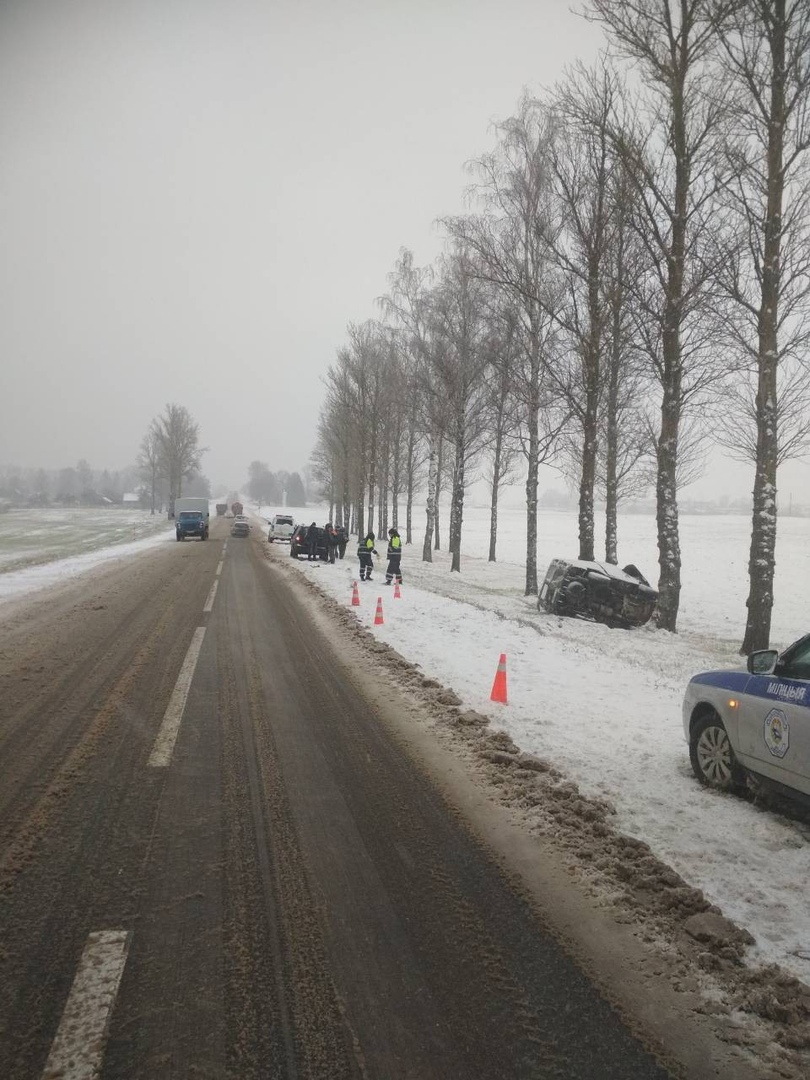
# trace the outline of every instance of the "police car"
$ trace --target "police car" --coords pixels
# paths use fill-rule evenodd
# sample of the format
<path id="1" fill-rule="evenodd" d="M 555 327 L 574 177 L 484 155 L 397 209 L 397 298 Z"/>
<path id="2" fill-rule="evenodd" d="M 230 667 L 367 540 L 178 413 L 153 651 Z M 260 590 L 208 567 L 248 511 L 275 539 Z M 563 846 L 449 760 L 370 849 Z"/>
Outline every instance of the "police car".
<path id="1" fill-rule="evenodd" d="M 724 791 L 738 790 L 746 786 L 768 788 L 810 804 L 810 637 L 808 633 L 781 654 L 774 650 L 755 651 L 748 657 L 746 669 L 707 672 L 694 676 L 688 685 L 683 704 L 683 722 L 693 770 L 703 784 Z"/>

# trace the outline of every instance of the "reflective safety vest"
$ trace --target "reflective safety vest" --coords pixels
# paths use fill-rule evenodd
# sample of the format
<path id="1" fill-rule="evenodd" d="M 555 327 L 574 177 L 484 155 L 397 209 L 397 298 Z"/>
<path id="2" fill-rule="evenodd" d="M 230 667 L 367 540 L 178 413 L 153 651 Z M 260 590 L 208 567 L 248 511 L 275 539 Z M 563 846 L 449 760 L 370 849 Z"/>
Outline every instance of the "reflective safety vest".
<path id="1" fill-rule="evenodd" d="M 399 535 L 395 535 L 389 538 L 387 555 L 391 556 L 392 555 L 401 554 L 401 538 Z"/>

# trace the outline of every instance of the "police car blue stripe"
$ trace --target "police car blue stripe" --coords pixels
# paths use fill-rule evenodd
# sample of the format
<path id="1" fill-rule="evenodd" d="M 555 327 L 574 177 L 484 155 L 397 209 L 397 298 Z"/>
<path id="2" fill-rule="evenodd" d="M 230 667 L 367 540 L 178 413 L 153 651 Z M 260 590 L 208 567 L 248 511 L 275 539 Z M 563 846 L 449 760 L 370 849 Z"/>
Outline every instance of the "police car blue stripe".
<path id="1" fill-rule="evenodd" d="M 810 685 L 807 681 L 776 677 L 772 675 L 752 675 L 747 672 L 730 670 L 707 672 L 694 676 L 691 683 L 711 686 L 741 694 L 751 698 L 759 698 L 777 703 L 794 704 L 810 708 Z"/>
<path id="2" fill-rule="evenodd" d="M 745 690 L 747 684 L 752 677 L 747 671 L 728 670 L 730 671 L 715 671 L 702 673 L 693 677 L 691 682 L 741 692 Z"/>

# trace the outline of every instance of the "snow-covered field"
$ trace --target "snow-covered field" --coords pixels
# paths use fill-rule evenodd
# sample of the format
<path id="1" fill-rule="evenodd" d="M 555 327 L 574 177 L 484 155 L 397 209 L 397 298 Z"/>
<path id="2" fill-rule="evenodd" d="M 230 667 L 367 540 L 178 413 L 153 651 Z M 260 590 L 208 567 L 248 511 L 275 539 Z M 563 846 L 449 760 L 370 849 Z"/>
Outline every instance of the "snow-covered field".
<path id="1" fill-rule="evenodd" d="M 445 552 L 434 553 L 433 564 L 420 562 L 424 514 L 417 514 L 415 544 L 405 548 L 403 596 L 397 601 L 384 586 L 385 554 L 378 560 L 373 582 L 362 584 L 362 606 L 348 607 L 358 566 L 352 543 L 345 560 L 334 565 L 298 563 L 299 569 L 356 614 L 360 622 L 462 698 L 467 706 L 486 714 L 524 750 L 554 763 L 587 793 L 608 800 L 616 810 L 616 828 L 647 843 L 658 856 L 756 938 L 750 959 L 777 962 L 810 983 L 810 917 L 805 888 L 810 876 L 810 829 L 745 801 L 703 790 L 692 776 L 681 726 L 681 702 L 687 679 L 698 670 L 738 663 L 737 649 L 744 629 L 749 520 L 738 517 L 682 517 L 683 585 L 679 634 L 649 629 L 622 631 L 542 614 L 524 594 L 525 518 L 521 510 L 504 509 L 500 515 L 498 563 L 488 564 L 488 511 L 469 507 L 465 514 L 462 574 L 451 574 Z M 772 644 L 783 647 L 808 629 L 810 519 L 780 519 Z M 110 547 L 38 566 L 0 572 L 0 602 L 81 572 L 108 558 L 128 557 L 154 543 L 174 542 L 166 520 L 145 540 L 108 532 Z M 620 562 L 634 562 L 654 583 L 657 573 L 654 519 L 630 515 L 620 520 Z M 541 512 L 537 563 L 542 573 L 551 557 L 576 555 L 576 516 L 570 513 Z M 501 651 L 507 654 L 509 705 L 494 705 L 488 697 Z M 66 555 L 85 539 L 98 547 L 97 525 L 88 516 L 84 539 L 80 528 L 63 550 Z M 326 521 L 326 509 L 291 508 L 297 522 Z M 26 512 L 28 531 L 46 527 L 49 511 Z M 378 595 L 383 597 L 385 625 L 372 627 Z M 107 526 L 135 527 L 110 511 Z M 2 544 L 8 515 L 0 519 L 0 554 L 13 550 Z M 280 508 L 260 508 L 261 525 Z M 42 534 L 38 545 L 53 548 L 53 538 Z"/>
<path id="2" fill-rule="evenodd" d="M 13 510 L 0 515 L 0 601 L 42 588 L 82 573 L 101 562 L 130 555 L 154 544 L 174 539 L 173 524 L 162 514 L 153 516 L 141 509 L 39 509 Z"/>

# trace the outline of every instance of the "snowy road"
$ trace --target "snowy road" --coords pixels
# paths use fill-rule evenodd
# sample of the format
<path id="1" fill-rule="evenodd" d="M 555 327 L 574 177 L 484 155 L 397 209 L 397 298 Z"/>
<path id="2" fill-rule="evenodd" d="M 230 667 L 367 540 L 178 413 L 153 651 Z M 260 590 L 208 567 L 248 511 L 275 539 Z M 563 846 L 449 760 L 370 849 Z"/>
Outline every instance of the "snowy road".
<path id="1" fill-rule="evenodd" d="M 210 542 L 165 547 L 31 602 L 24 617 L 3 623 L 0 734 L 0 890 L 3 907 L 0 1070 L 5 1080 L 39 1077 L 282 1077 L 446 1080 L 572 1077 L 584 1080 L 663 1080 L 670 1075 L 539 919 L 526 894 L 510 880 L 402 743 L 389 718 L 396 696 L 383 680 L 353 673 L 330 647 L 323 626 L 294 581 L 269 573 L 260 543 L 226 538 L 226 526 L 215 522 Z M 204 609 L 221 562 L 218 591 L 208 614 Z M 659 1060 L 672 1059 L 672 1051 L 653 1038 Z"/>

